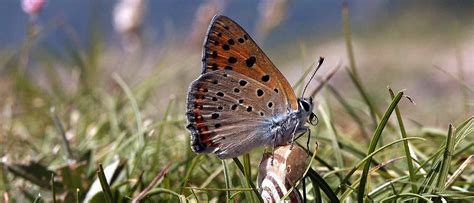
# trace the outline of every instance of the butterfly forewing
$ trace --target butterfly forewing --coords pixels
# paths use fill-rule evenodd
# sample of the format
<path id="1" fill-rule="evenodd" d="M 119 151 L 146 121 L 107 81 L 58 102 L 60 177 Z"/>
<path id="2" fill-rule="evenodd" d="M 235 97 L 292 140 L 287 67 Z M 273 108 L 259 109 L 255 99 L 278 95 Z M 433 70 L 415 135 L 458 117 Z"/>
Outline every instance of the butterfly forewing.
<path id="1" fill-rule="evenodd" d="M 194 151 L 199 152 L 214 152 L 221 158 L 235 157 L 255 147 L 262 145 L 271 145 L 273 133 L 271 132 L 272 124 L 272 118 L 284 115 L 287 110 L 283 98 L 271 89 L 252 78 L 230 70 L 218 70 L 203 74 L 195 81 L 191 85 L 188 96 L 188 111 L 187 116 L 190 123 L 188 126 L 192 133 L 192 146 Z"/>
<path id="2" fill-rule="evenodd" d="M 285 98 L 284 104 L 288 106 L 293 110 L 299 109 L 296 97 L 289 83 L 286 79 L 254 41 L 246 32 L 242 27 L 229 18 L 224 16 L 215 16 L 212 20 L 204 43 L 203 56 L 203 66 L 202 73 L 219 70 L 229 70 L 237 72 L 253 79 L 261 83 L 271 89 Z"/>

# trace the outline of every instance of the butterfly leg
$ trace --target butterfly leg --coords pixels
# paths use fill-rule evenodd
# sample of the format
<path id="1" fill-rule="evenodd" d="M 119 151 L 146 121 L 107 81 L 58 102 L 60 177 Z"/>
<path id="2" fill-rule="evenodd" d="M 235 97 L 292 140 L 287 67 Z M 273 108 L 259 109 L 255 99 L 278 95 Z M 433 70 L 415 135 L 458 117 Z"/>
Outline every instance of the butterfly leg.
<path id="1" fill-rule="evenodd" d="M 276 136 L 273 136 L 273 141 L 272 150 L 271 165 L 272 166 L 273 166 L 274 156 L 274 154 L 276 146 Z"/>
<path id="2" fill-rule="evenodd" d="M 305 127 L 304 128 L 300 128 L 300 130 L 299 130 L 295 133 L 299 135 L 294 139 L 297 140 L 301 137 L 308 131 L 310 130 L 309 128 Z"/>
<path id="3" fill-rule="evenodd" d="M 311 150 L 309 148 L 311 133 L 311 129 L 309 128 L 308 128 L 306 129 L 308 133 L 308 137 L 306 145 L 307 149 L 307 151 Z"/>
<path id="4" fill-rule="evenodd" d="M 308 133 L 308 135 L 306 143 L 307 151 L 309 151 L 309 147 L 311 134 L 311 129 L 306 127 L 302 128 L 302 130 L 298 130 L 300 131 L 296 133 L 299 134 L 295 139 L 296 140 L 303 136 L 307 131 Z M 299 133 L 300 132 L 302 133 Z"/>
<path id="5" fill-rule="evenodd" d="M 295 140 L 296 132 L 299 125 L 299 121 L 297 121 L 297 122 L 294 129 L 292 133 L 292 138 L 291 143 L 290 150 L 292 150 Z"/>

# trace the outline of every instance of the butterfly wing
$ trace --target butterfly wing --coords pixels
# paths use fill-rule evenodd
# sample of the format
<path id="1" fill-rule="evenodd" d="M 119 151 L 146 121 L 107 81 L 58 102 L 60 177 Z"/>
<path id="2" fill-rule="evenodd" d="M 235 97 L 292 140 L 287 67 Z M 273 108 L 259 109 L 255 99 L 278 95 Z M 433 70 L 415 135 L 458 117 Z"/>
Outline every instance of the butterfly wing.
<path id="1" fill-rule="evenodd" d="M 235 22 L 224 16 L 215 16 L 211 22 L 207 36 L 204 42 L 202 75 L 192 83 L 188 92 L 187 109 L 188 128 L 192 135 L 192 150 L 199 153 L 206 152 L 214 152 L 221 158 L 229 158 L 238 156 L 258 146 L 267 145 L 277 145 L 284 144 L 295 127 L 297 121 L 286 119 L 298 109 L 298 103 L 294 92 L 286 79 L 244 30 Z"/>
<path id="2" fill-rule="evenodd" d="M 220 70 L 231 70 L 237 72 L 255 80 L 273 90 L 284 98 L 284 104 L 288 106 L 293 110 L 298 110 L 298 104 L 295 93 L 289 83 L 283 75 L 275 66 L 244 29 L 231 19 L 225 16 L 216 16 L 212 20 L 204 43 L 203 56 L 203 63 L 202 74 L 213 71 Z"/>
<path id="3" fill-rule="evenodd" d="M 272 127 L 274 124 L 274 118 L 282 117 L 286 114 L 287 108 L 284 104 L 284 98 L 267 86 L 254 79 L 233 71 L 227 70 L 218 70 L 202 74 L 198 79 L 191 84 L 188 94 L 187 109 L 187 118 L 189 122 L 187 128 L 191 131 L 192 137 L 191 145 L 194 152 L 201 153 L 215 153 L 221 158 L 227 158 L 236 157 L 258 146 L 274 144 L 274 139 L 275 133 Z"/>

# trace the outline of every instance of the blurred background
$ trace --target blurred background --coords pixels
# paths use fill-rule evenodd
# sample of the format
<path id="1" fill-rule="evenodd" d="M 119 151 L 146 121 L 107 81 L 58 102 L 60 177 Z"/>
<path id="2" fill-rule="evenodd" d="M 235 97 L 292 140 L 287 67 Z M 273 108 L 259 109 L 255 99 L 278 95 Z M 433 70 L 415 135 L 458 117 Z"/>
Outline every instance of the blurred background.
<path id="1" fill-rule="evenodd" d="M 228 15 L 248 31 L 283 74 L 294 85 L 320 56 L 326 59 L 318 75 L 321 79 L 339 64 L 341 68 L 329 82 L 366 122 L 370 122 L 370 114 L 346 71 L 350 65 L 343 29 L 343 1 L 237 0 L 160 1 L 148 0 L 35 0 L 26 1 L 4 0 L 0 3 L 0 99 L 2 133 L 3 163 L 9 163 L 13 160 L 57 160 L 49 154 L 57 155 L 62 150 L 57 131 L 79 148 L 100 149 L 108 140 L 132 134 L 142 126 L 152 136 L 155 131 L 162 132 L 162 119 L 174 126 L 169 135 L 184 142 L 175 147 L 189 149 L 187 132 L 183 129 L 184 123 L 185 101 L 188 85 L 200 74 L 202 44 L 210 19 L 216 14 Z M 375 1 L 348 1 L 348 13 L 355 64 L 362 84 L 382 113 L 390 100 L 387 85 L 396 90 L 404 89 L 417 105 L 403 100 L 400 105 L 408 126 L 415 127 L 427 126 L 445 128 L 450 123 L 457 123 L 474 114 L 474 1 Z M 324 89 L 316 97 L 316 102 L 323 101 L 332 106 L 333 120 L 341 131 L 357 136 L 348 114 L 338 102 Z M 113 156 L 106 156 L 111 150 L 98 150 L 97 160 L 112 160 Z M 319 82 L 313 81 L 309 88 L 314 89 Z M 162 149 L 169 152 L 177 149 Z"/>
<path id="2" fill-rule="evenodd" d="M 35 17 L 35 33 L 30 57 L 25 67 L 31 80 L 38 80 L 39 85 L 47 83 L 40 73 L 39 62 L 44 55 L 52 55 L 65 62 L 72 60 L 65 51 L 72 46 L 90 47 L 94 39 L 101 43 L 97 46 L 104 58 L 98 61 L 102 79 L 109 80 L 111 71 L 121 73 L 129 82 L 134 83 L 158 69 L 157 64 L 167 64 L 162 73 L 182 75 L 185 80 L 162 81 L 163 86 L 175 86 L 177 91 L 156 91 L 154 95 L 184 97 L 187 85 L 193 78 L 197 77 L 201 66 L 199 58 L 201 46 L 210 18 L 215 14 L 227 15 L 243 26 L 253 37 L 277 66 L 293 84 L 301 75 L 303 69 L 307 68 L 320 56 L 326 57 L 326 62 L 321 71 L 321 75 L 337 64 L 348 65 L 342 30 L 342 1 L 336 1 L 232 1 L 132 1 L 87 1 L 66 0 L 62 1 L 47 1 Z M 385 98 L 386 85 L 390 85 L 396 89 L 406 89 L 418 105 L 407 107 L 412 116 L 433 124 L 455 120 L 459 114 L 472 106 L 472 91 L 470 97 L 459 88 L 459 73 L 463 72 L 463 85 L 472 86 L 474 73 L 472 54 L 474 50 L 473 1 L 433 1 L 429 3 L 414 1 L 349 1 L 350 19 L 354 50 L 357 66 L 361 71 L 363 82 L 377 99 Z M 0 3 L 0 22 L 2 26 L 0 36 L 2 62 L 18 53 L 26 42 L 29 17 L 23 10 L 17 0 L 7 0 Z M 344 74 L 337 74 L 332 83 L 338 87 L 351 89 Z M 71 64 L 54 64 L 54 72 L 74 71 Z M 2 71 L 8 71 L 13 67 L 3 66 Z M 186 64 L 172 63 L 173 59 Z"/>

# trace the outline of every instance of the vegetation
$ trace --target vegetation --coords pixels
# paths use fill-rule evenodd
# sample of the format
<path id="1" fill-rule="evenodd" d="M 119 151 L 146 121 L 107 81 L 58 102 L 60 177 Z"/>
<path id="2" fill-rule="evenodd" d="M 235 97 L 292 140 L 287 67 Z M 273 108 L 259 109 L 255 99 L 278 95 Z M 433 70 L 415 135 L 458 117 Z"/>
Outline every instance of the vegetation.
<path id="1" fill-rule="evenodd" d="M 34 24 L 30 24 L 29 34 L 19 51 L 0 53 L 2 68 L 0 83 L 2 139 L 1 182 L 2 198 L 12 201 L 81 202 L 85 199 L 96 202 L 126 202 L 131 201 L 154 202 L 200 202 L 204 201 L 231 202 L 260 202 L 256 186 L 257 168 L 264 149 L 259 149 L 232 160 L 220 160 L 214 155 L 196 155 L 190 149 L 189 133 L 185 129 L 185 98 L 187 85 L 198 74 L 199 50 L 185 51 L 171 44 L 161 48 L 152 60 L 139 54 L 123 53 L 106 48 L 100 26 L 91 22 L 90 42 L 84 44 L 77 42 L 68 26 L 59 26 L 59 30 L 64 31 L 64 46 L 59 48 L 41 47 L 36 43 L 42 34 Z M 463 201 L 474 201 L 474 147 L 474 120 L 468 99 L 463 101 L 463 113 L 458 116 L 458 121 L 440 124 L 441 128 L 424 126 L 422 121 L 412 121 L 403 116 L 407 112 L 400 104 L 414 104 L 404 91 L 394 92 L 390 89 L 378 95 L 371 90 L 385 88 L 385 83 L 377 87 L 367 86 L 361 78 L 365 69 L 359 69 L 352 46 L 348 9 L 343 10 L 345 46 L 349 57 L 349 65 L 336 74 L 349 76 L 352 85 L 349 91 L 356 91 L 360 96 L 351 96 L 330 82 L 324 83 L 316 98 L 317 104 L 315 111 L 321 122 L 313 127 L 308 151 L 312 158 L 310 167 L 300 185 L 304 189 L 307 200 L 317 202 L 340 201 L 379 202 L 410 201 L 416 202 Z M 464 80 L 465 76 L 457 78 L 462 94 L 472 96 L 473 90 Z M 442 111 L 456 107 L 455 100 L 450 105 L 433 111 Z M 306 147 L 307 134 L 297 141 Z M 299 82 L 294 88 L 300 91 L 303 83 Z M 36 67 L 27 69 L 33 60 Z M 154 71 L 144 70 L 149 66 Z M 302 73 L 300 81 L 307 75 Z M 190 67 L 197 69 L 190 73 Z"/>

